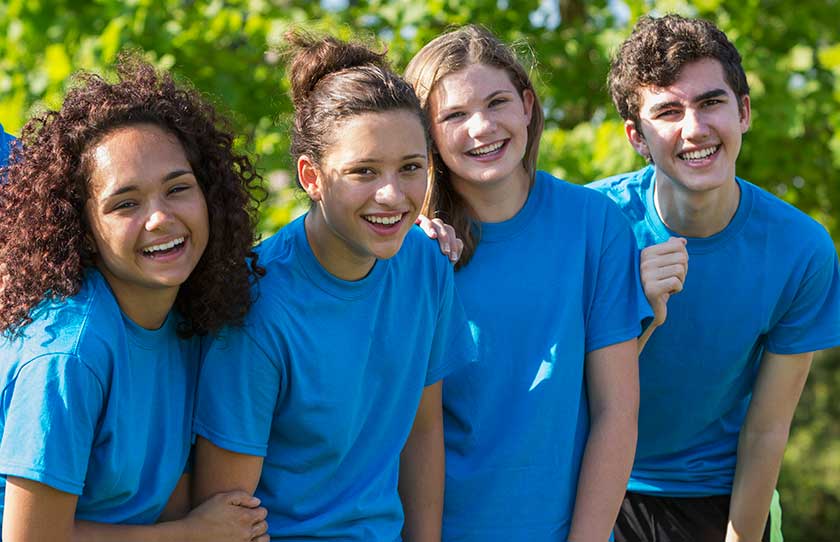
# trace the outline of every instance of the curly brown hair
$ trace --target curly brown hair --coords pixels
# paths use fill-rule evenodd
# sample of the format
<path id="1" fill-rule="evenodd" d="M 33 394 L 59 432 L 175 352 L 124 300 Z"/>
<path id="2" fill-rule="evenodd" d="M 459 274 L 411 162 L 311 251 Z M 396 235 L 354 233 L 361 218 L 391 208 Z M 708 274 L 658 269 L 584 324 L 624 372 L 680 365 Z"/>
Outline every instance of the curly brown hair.
<path id="1" fill-rule="evenodd" d="M 160 73 L 134 53 L 122 53 L 116 64 L 117 82 L 110 83 L 96 74 L 80 72 L 58 111 L 49 110 L 33 117 L 23 128 L 20 143 L 13 150 L 4 184 L 0 188 L 0 332 L 13 336 L 31 321 L 30 311 L 45 299 L 62 299 L 80 292 L 85 268 L 93 266 L 91 248 L 86 242 L 87 227 L 84 213 L 92 162 L 87 155 L 101 139 L 118 128 L 139 124 L 152 124 L 175 136 L 181 144 L 206 199 L 209 221 L 209 242 L 199 262 L 179 291 L 174 305 L 183 317 L 178 333 L 184 337 L 216 331 L 224 325 L 241 323 L 251 304 L 251 283 L 266 272 L 257 265 L 257 254 L 253 251 L 258 204 L 265 196 L 262 179 L 247 156 L 234 151 L 234 138 L 228 121 L 194 89 L 175 81 L 169 73 Z"/>
<path id="2" fill-rule="evenodd" d="M 666 87 L 676 82 L 685 64 L 708 58 L 718 60 L 722 66 L 726 80 L 738 99 L 749 95 L 749 88 L 739 53 L 723 32 L 707 20 L 685 18 L 675 14 L 670 14 L 659 18 L 644 16 L 638 20 L 631 34 L 622 44 L 613 59 L 608 79 L 608 85 L 612 99 L 621 117 L 626 120 L 632 120 L 638 129 L 640 102 L 639 89 L 647 86 Z"/>
<path id="3" fill-rule="evenodd" d="M 463 70 L 474 64 L 483 64 L 505 71 L 521 96 L 527 89 L 535 95 L 531 118 L 528 128 L 528 138 L 522 164 L 533 182 L 536 174 L 539 145 L 544 125 L 543 111 L 528 72 L 512 48 L 503 42 L 487 29 L 478 25 L 469 24 L 442 34 L 425 45 L 410 61 L 405 72 L 405 78 L 414 88 L 427 116 L 431 113 L 429 98 L 439 80 L 450 74 Z M 459 269 L 468 264 L 480 240 L 480 231 L 474 212 L 466 201 L 455 189 L 450 179 L 450 172 L 433 145 L 432 159 L 429 171 L 430 188 L 423 212 L 430 216 L 440 217 L 453 226 L 457 235 L 464 243 L 464 248 L 455 269 Z"/>

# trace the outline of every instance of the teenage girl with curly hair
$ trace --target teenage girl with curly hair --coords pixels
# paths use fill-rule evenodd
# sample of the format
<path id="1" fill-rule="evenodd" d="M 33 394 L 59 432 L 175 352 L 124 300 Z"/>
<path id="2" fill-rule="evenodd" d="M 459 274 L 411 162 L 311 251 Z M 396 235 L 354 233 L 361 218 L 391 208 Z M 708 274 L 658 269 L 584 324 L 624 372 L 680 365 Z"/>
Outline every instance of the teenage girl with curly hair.
<path id="1" fill-rule="evenodd" d="M 242 321 L 251 304 L 250 285 L 261 272 L 253 249 L 256 191 L 262 181 L 247 157 L 235 151 L 228 124 L 198 94 L 133 56 L 123 56 L 117 66 L 119 81 L 112 84 L 93 74 L 81 74 L 59 110 L 38 114 L 25 126 L 0 191 L 0 412 L 0 501 L 3 540 L 263 540 L 265 512 L 255 499 L 241 492 L 218 495 L 187 515 L 189 475 L 184 473 L 190 451 L 194 393 L 199 361 L 199 336 Z"/>

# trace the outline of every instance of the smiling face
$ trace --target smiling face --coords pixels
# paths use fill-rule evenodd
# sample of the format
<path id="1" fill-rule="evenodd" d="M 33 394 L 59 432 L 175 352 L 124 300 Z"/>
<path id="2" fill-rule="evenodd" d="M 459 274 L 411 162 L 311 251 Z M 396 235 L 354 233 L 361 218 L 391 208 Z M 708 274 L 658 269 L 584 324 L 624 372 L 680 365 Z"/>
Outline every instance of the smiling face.
<path id="1" fill-rule="evenodd" d="M 423 126 L 415 113 L 404 110 L 357 114 L 336 125 L 335 139 L 317 164 L 309 156 L 301 156 L 298 161 L 298 172 L 301 183 L 315 205 L 308 215 L 306 224 L 309 241 L 318 260 L 332 274 L 347 280 L 357 280 L 368 273 L 376 260 L 393 257 L 401 247 L 404 237 L 416 219 L 423 202 L 427 183 L 427 146 Z"/>
<path id="2" fill-rule="evenodd" d="M 467 184 L 480 189 L 481 185 L 502 184 L 513 179 L 528 180 L 528 175 L 522 163 L 528 139 L 528 130 L 534 98 L 530 89 L 520 94 L 504 70 L 483 64 L 472 64 L 462 70 L 448 74 L 437 82 L 429 97 L 429 109 L 431 120 L 431 133 L 441 158 L 450 170 L 452 182 L 456 186 Z"/>
<path id="3" fill-rule="evenodd" d="M 668 185 L 677 191 L 697 193 L 714 191 L 722 187 L 734 186 L 736 161 L 739 153 L 743 133 L 748 130 L 750 118 L 750 96 L 737 97 L 727 83 L 720 62 L 713 59 L 703 59 L 687 64 L 682 70 L 676 82 L 666 88 L 646 87 L 640 90 L 639 131 L 631 120 L 626 121 L 625 128 L 629 140 L 639 153 L 651 159 L 656 167 L 657 187 Z"/>
<path id="4" fill-rule="evenodd" d="M 106 136 L 89 151 L 92 165 L 85 212 L 95 250 L 94 258 L 97 266 L 107 280 L 123 310 L 133 318 L 135 313 L 158 302 L 174 303 L 179 286 L 185 282 L 199 261 L 208 242 L 209 224 L 205 199 L 181 145 L 174 136 L 153 125 L 142 124 L 117 129 Z"/>

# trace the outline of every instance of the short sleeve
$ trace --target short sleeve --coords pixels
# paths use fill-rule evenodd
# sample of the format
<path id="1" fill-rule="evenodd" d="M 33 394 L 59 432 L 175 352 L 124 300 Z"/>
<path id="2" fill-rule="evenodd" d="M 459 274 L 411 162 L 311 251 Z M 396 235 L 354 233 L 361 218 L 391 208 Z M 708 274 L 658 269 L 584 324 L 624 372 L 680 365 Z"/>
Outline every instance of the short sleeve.
<path id="1" fill-rule="evenodd" d="M 639 272 L 639 253 L 631 228 L 615 204 L 610 201 L 605 201 L 607 206 L 605 215 L 603 242 L 598 260 L 589 309 L 586 319 L 586 329 L 585 352 L 589 352 L 638 337 L 641 332 L 641 321 L 653 315 L 642 288 Z"/>
<path id="2" fill-rule="evenodd" d="M 273 416 L 282 380 L 281 365 L 275 363 L 244 329 L 240 327 L 225 330 L 207 346 L 199 378 L 195 423 L 195 432 L 220 447 L 233 452 L 264 457 L 267 451 Z"/>
<path id="3" fill-rule="evenodd" d="M 104 404 L 104 391 L 100 382 L 85 364 L 73 355 L 44 355 L 22 365 L 18 373 L 3 392 L 2 400 L 4 423 L 0 453 L 0 474 L 34 480 L 61 491 L 78 495 L 82 493 L 98 420 Z"/>
<path id="4" fill-rule="evenodd" d="M 789 306 L 780 319 L 771 329 L 767 338 L 767 350 L 777 354 L 794 354 L 814 351 L 840 345 L 840 272 L 838 268 L 838 258 L 831 239 L 825 234 L 813 255 L 807 263 L 804 275 Z"/>
<path id="5" fill-rule="evenodd" d="M 455 287 L 454 274 L 451 264 L 445 262 L 443 289 L 441 297 L 441 303 L 437 317 L 430 358 L 425 384 L 427 386 L 435 383 L 450 373 L 468 363 L 476 361 L 477 355 L 476 345 L 462 305 Z"/>

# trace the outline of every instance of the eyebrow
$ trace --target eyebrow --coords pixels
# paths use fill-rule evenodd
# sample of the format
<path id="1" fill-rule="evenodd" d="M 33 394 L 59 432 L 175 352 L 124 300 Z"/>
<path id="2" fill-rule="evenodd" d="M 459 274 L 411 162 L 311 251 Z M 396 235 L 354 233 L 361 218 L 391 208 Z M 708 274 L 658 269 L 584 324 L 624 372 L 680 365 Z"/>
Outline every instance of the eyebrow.
<path id="1" fill-rule="evenodd" d="M 134 184 L 126 185 L 119 188 L 107 195 L 104 199 L 108 199 L 117 196 L 133 191 L 138 190 L 138 186 Z M 175 178 L 185 175 L 194 175 L 194 172 L 190 170 L 173 170 L 162 178 L 161 183 L 164 183 Z"/>
<path id="2" fill-rule="evenodd" d="M 369 157 L 371 158 L 362 158 L 358 160 L 353 161 L 351 165 L 357 165 L 373 163 L 380 163 L 384 161 L 383 159 L 379 158 Z M 417 159 L 425 159 L 428 157 L 424 154 L 409 154 L 411 155 L 406 155 L 400 158 L 401 161 Z"/>
<path id="3" fill-rule="evenodd" d="M 713 89 L 696 96 L 691 99 L 691 103 L 697 103 L 708 99 L 728 95 L 725 89 L 717 88 L 719 89 Z M 680 101 L 675 100 L 658 104 L 651 107 L 651 113 L 657 113 L 665 109 L 675 107 L 679 107 L 682 105 Z"/>

